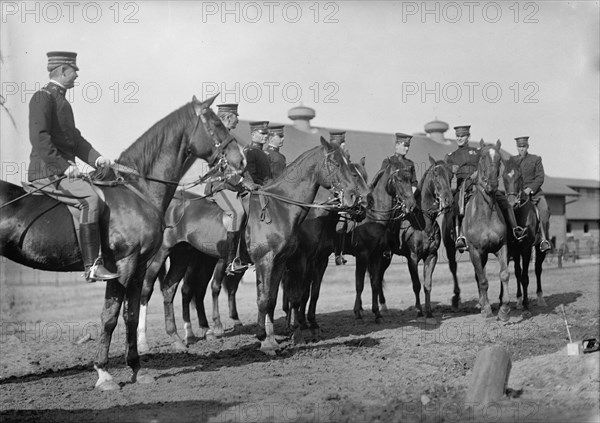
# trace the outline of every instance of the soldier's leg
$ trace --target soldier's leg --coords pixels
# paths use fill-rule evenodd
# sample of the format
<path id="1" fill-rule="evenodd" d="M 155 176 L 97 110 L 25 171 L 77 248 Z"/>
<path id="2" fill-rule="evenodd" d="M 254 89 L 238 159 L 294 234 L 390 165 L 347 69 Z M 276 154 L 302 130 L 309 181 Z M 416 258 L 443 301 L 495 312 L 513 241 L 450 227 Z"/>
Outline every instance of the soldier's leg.
<path id="1" fill-rule="evenodd" d="M 465 189 L 466 181 L 461 184 L 459 191 L 458 198 L 458 207 L 455 211 L 455 224 L 456 236 L 455 247 L 460 253 L 464 252 L 467 247 L 467 243 L 465 238 L 462 233 L 462 217 L 464 216 L 465 198 Z"/>
<path id="2" fill-rule="evenodd" d="M 501 191 L 496 191 L 496 200 L 503 214 L 508 221 L 509 225 L 512 230 L 514 237 L 519 241 L 523 240 L 526 235 L 526 231 L 522 227 L 518 225 L 514 211 L 513 207 L 511 207 L 505 195 Z"/>
<path id="3" fill-rule="evenodd" d="M 232 274 L 242 272 L 248 267 L 247 264 L 241 262 L 239 255 L 239 246 L 241 225 L 243 220 L 244 212 L 241 202 L 237 197 L 237 193 L 229 190 L 223 190 L 214 194 L 213 199 L 224 212 L 223 222 L 227 232 L 227 238 L 226 242 L 227 246 L 226 259 L 226 274 Z"/>
<path id="4" fill-rule="evenodd" d="M 77 178 L 67 178 L 60 181 L 57 186 L 52 185 L 42 190 L 62 202 L 77 207 L 81 210 L 79 230 L 79 241 L 83 262 L 85 269 L 85 277 L 88 282 L 94 282 L 98 280 L 104 281 L 118 278 L 119 274 L 108 271 L 104 266 L 101 259 L 100 248 L 101 244 L 99 228 L 98 224 L 100 207 L 103 205 L 102 201 L 89 183 Z M 33 183 L 34 186 L 42 186 L 46 184 L 56 177 L 51 177 L 38 180 Z"/>
<path id="5" fill-rule="evenodd" d="M 339 220 L 336 226 L 336 233 L 334 243 L 334 249 L 335 261 L 336 265 L 344 265 L 348 262 L 343 256 L 345 240 L 348 224 L 346 217 L 341 215 Z"/>
<path id="6" fill-rule="evenodd" d="M 540 222 L 539 229 L 541 237 L 540 250 L 543 252 L 547 251 L 551 249 L 551 245 L 548 239 L 548 233 L 550 213 L 545 197 L 541 195 L 534 200 L 538 200 L 536 205 Z"/>

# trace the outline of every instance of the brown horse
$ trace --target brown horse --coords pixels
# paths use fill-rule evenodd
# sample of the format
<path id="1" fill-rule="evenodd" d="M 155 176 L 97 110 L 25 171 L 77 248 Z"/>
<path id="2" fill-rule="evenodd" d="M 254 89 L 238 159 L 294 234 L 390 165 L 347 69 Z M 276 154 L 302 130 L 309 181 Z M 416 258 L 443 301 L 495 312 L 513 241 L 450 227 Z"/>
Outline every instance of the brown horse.
<path id="1" fill-rule="evenodd" d="M 509 205 L 515 209 L 515 214 L 518 225 L 526 229 L 526 236 L 522 241 L 517 241 L 511 231 L 509 231 L 508 246 L 508 256 L 513 258 L 514 262 L 515 277 L 517 281 L 517 308 L 523 307 L 525 317 L 530 316 L 528 292 L 529 279 L 528 272 L 533 247 L 535 250 L 535 272 L 537 284 L 537 305 L 545 308 L 546 303 L 543 297 L 541 281 L 542 267 L 546 254 L 540 250 L 541 237 L 538 231 L 540 220 L 535 207 L 530 198 L 522 191 L 523 183 L 522 174 L 518 158 L 511 156 L 504 164 L 503 180 Z M 548 227 L 545 232 L 548 233 Z"/>
<path id="2" fill-rule="evenodd" d="M 497 317 L 506 322 L 509 318 L 510 310 L 508 303 L 508 289 L 509 273 L 507 267 L 508 257 L 506 227 L 504 217 L 496 200 L 496 194 L 499 184 L 500 168 L 502 161 L 500 154 L 500 140 L 494 145 L 487 145 L 481 140 L 480 156 L 477 173 L 477 180 L 474 193 L 465 206 L 465 215 L 462 223 L 463 231 L 467 240 L 471 261 L 474 267 L 479 290 L 479 303 L 481 307 L 481 312 L 484 317 L 492 317 L 493 314 L 487 293 L 488 289 L 488 281 L 485 270 L 489 253 L 496 254 L 500 267 L 499 274 L 503 289 L 500 296 L 500 309 Z M 507 301 L 503 303 L 503 294 L 507 296 Z"/>
<path id="3" fill-rule="evenodd" d="M 107 282 L 104 305 L 101 316 L 102 332 L 100 336 L 94 366 L 98 373 L 97 389 L 106 390 L 119 388 L 107 371 L 108 355 L 112 334 L 116 326 L 121 305 L 125 299 L 123 316 L 125 321 L 127 342 L 126 361 L 133 371 L 133 382 L 149 383 L 154 379 L 141 370 L 136 340 L 141 290 L 147 263 L 160 245 L 164 214 L 176 188 L 177 183 L 196 157 L 204 158 L 212 164 L 224 156 L 237 171 L 244 166 L 245 159 L 241 148 L 210 107 L 215 96 L 201 103 L 194 97 L 192 101 L 165 117 L 148 130 L 120 155 L 118 163 L 134 169 L 140 176 L 128 176 L 126 185 L 102 189 L 106 205 L 101 213 L 102 249 L 105 265 L 112 271 L 118 270 L 121 278 Z M 3 206 L 0 222 L 0 253 L 7 258 L 30 267 L 55 271 L 75 271 L 84 269 L 71 215 L 66 206 L 49 197 L 38 195 L 25 196 L 25 191 L 19 187 L 0 180 L 0 202 Z"/>
<path id="4" fill-rule="evenodd" d="M 274 335 L 272 321 L 279 285 L 286 261 L 297 247 L 297 228 L 304 219 L 320 187 L 332 190 L 345 207 L 365 206 L 368 188 L 362 180 L 356 177 L 342 151 L 336 146 L 321 138 L 321 145 L 304 153 L 288 166 L 282 175 L 260 191 L 253 191 L 249 199 L 247 223 L 244 236 L 250 258 L 255 265 L 257 277 L 258 326 L 257 337 L 262 341 L 261 350 L 269 354 L 274 354 L 278 347 Z M 219 207 L 207 201 L 196 201 L 186 206 L 184 216 L 201 216 L 193 209 L 201 207 L 210 207 L 214 211 L 202 214 L 201 218 L 183 219 L 174 215 L 181 216 L 181 212 L 174 209 L 172 218 L 167 214 L 168 219 L 178 219 L 179 223 L 164 234 L 162 246 L 150 267 L 145 282 L 146 286 L 153 285 L 156 275 L 173 247 L 182 242 L 186 242 L 198 250 L 217 258 L 223 257 L 226 238 Z M 188 269 L 187 264 L 174 260 L 161 286 L 164 298 L 167 332 L 176 341 L 180 341 L 176 331 L 172 302 L 179 282 Z M 206 266 L 202 270 L 212 275 L 213 269 Z"/>
<path id="5" fill-rule="evenodd" d="M 453 201 L 450 185 L 450 169 L 444 161 L 436 161 L 429 156 L 431 165 L 421 179 L 416 200 L 418 205 L 412 213 L 408 214 L 405 220 L 393 222 L 391 231 L 394 235 L 392 245 L 392 251 L 396 254 L 406 257 L 415 297 L 415 306 L 418 310 L 417 317 L 425 316 L 426 320 L 433 319 L 430 300 L 432 285 L 432 275 L 436 265 L 438 256 L 438 251 L 441 241 L 440 228 L 436 221 L 437 217 L 451 209 Z M 424 264 L 423 269 L 425 301 L 425 315 L 421 306 L 420 297 L 421 284 L 418 272 L 418 264 L 422 259 Z"/>
<path id="6" fill-rule="evenodd" d="M 382 264 L 385 260 L 384 253 L 389 247 L 389 235 L 385 224 L 391 219 L 399 218 L 402 214 L 412 211 L 415 205 L 410 182 L 390 165 L 376 176 L 369 199 L 369 204 L 365 219 L 358 223 L 346 237 L 343 252 L 355 255 L 356 259 L 355 275 L 357 291 L 354 312 L 357 319 L 362 320 L 362 304 L 360 300 L 367 268 L 370 274 L 373 303 L 372 310 L 378 323 L 382 320 L 377 299 L 381 290 Z M 284 279 L 284 308 L 288 317 L 288 325 L 295 343 L 305 342 L 301 330 L 310 329 L 313 337 L 319 337 L 319 326 L 316 320 L 316 306 L 324 273 L 328 265 L 329 257 L 334 250 L 334 242 L 339 213 L 322 210 L 312 210 L 300 227 L 298 234 L 299 247 L 287 262 L 288 270 Z M 357 169 L 365 168 L 361 161 L 361 166 L 354 164 Z M 366 172 L 362 170 L 363 178 L 366 179 Z M 310 306 L 306 315 L 306 305 Z M 325 201 L 325 194 L 320 198 Z"/>

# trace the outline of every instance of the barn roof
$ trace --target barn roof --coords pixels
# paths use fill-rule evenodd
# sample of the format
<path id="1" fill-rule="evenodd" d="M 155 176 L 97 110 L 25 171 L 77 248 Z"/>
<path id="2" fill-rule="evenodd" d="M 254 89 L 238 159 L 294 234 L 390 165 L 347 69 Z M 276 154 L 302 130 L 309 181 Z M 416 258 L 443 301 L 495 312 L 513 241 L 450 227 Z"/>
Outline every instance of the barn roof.
<path id="1" fill-rule="evenodd" d="M 567 220 L 600 220 L 600 203 L 597 199 L 583 198 L 571 203 L 567 203 L 565 213 Z"/>

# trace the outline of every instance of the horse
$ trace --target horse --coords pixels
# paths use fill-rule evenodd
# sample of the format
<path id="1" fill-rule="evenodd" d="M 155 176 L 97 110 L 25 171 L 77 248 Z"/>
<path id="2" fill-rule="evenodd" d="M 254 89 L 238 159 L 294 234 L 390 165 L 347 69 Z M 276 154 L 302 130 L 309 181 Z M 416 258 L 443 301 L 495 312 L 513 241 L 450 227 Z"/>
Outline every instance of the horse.
<path id="1" fill-rule="evenodd" d="M 249 257 L 255 266 L 257 278 L 257 289 L 258 321 L 257 337 L 261 342 L 261 351 L 272 356 L 278 348 L 273 329 L 273 315 L 280 282 L 287 258 L 291 255 L 297 246 L 297 229 L 308 213 L 319 187 L 331 190 L 345 207 L 366 206 L 367 186 L 361 179 L 356 178 L 343 152 L 336 146 L 321 138 L 321 145 L 313 148 L 302 154 L 285 169 L 284 173 L 261 190 L 250 192 L 247 208 L 248 215 L 243 237 Z M 222 211 L 213 203 L 212 212 L 202 215 L 201 219 L 180 219 L 180 223 L 164 234 L 162 246 L 150 266 L 144 282 L 145 286 L 153 285 L 157 274 L 173 247 L 184 241 L 203 253 L 216 257 L 224 257 L 226 234 L 222 221 Z M 173 298 L 180 280 L 187 270 L 187 266 L 172 261 L 169 271 L 160 286 L 164 299 L 167 333 L 177 342 L 178 338 L 172 305 Z M 193 209 L 207 206 L 208 201 L 203 202 L 197 201 L 185 207 L 186 216 L 200 216 Z M 205 267 L 204 271 L 212 276 L 213 270 Z"/>
<path id="2" fill-rule="evenodd" d="M 384 259 L 384 252 L 388 249 L 389 241 L 385 222 L 413 209 L 415 205 L 410 183 L 400 175 L 393 167 L 389 166 L 379 173 L 370 187 L 369 202 L 365 218 L 353 228 L 344 243 L 344 253 L 353 254 L 356 258 L 356 267 L 355 274 L 357 290 L 354 312 L 356 319 L 362 321 L 362 305 L 360 297 L 364 284 L 365 273 L 369 268 L 373 298 L 373 311 L 377 323 L 382 320 L 377 299 L 381 288 L 381 264 Z M 312 210 L 302 224 L 298 233 L 299 247 L 286 264 L 288 269 L 284 278 L 284 308 L 288 317 L 288 327 L 292 333 L 292 340 L 296 343 L 303 343 L 302 329 L 310 329 L 314 337 L 319 337 L 319 326 L 316 320 L 316 306 L 324 273 L 328 265 L 329 257 L 334 250 L 334 242 L 338 217 L 337 213 L 321 210 Z M 354 166 L 358 169 L 364 168 L 364 161 Z M 362 171 L 363 177 L 366 181 L 366 172 Z M 310 306 L 306 315 L 306 304 Z"/>
<path id="3" fill-rule="evenodd" d="M 485 270 L 489 253 L 496 254 L 500 267 L 499 274 L 502 286 L 498 316 L 502 321 L 508 321 L 510 312 L 508 297 L 508 291 L 509 273 L 507 268 L 508 254 L 506 225 L 504 217 L 496 200 L 496 192 L 499 186 L 500 168 L 502 161 L 500 153 L 501 143 L 499 139 L 495 145 L 486 145 L 482 139 L 480 145 L 480 155 L 477 172 L 477 181 L 475 185 L 474 193 L 465 205 L 465 214 L 462 224 L 462 228 L 466 238 L 471 259 L 476 275 L 479 291 L 479 301 L 482 315 L 487 318 L 494 316 L 487 296 L 488 282 Z M 506 303 L 502 300 L 504 292 L 507 297 Z"/>
<path id="4" fill-rule="evenodd" d="M 430 300 L 432 285 L 432 275 L 436 265 L 438 256 L 437 252 L 441 242 L 440 228 L 436 220 L 439 215 L 445 213 L 452 208 L 453 200 L 450 185 L 450 169 L 444 160 L 436 161 L 430 156 L 429 158 L 431 165 L 426 171 L 419 184 L 416 197 L 417 207 L 402 221 L 393 221 L 392 226 L 393 239 L 392 248 L 393 253 L 406 257 L 415 297 L 415 306 L 417 310 L 417 317 L 425 317 L 426 321 L 433 319 Z M 425 301 L 425 314 L 422 308 L 420 298 L 421 284 L 418 272 L 418 264 L 422 259 L 424 264 L 423 269 Z"/>
<path id="5" fill-rule="evenodd" d="M 98 349 L 93 365 L 99 375 L 95 387 L 100 390 L 114 390 L 119 389 L 107 369 L 111 336 L 116 326 L 121 305 L 125 299 L 123 316 L 126 326 L 126 362 L 133 371 L 132 382 L 151 383 L 154 379 L 141 368 L 135 335 L 138 323 L 140 296 L 146 265 L 160 245 L 164 214 L 180 179 L 196 158 L 203 158 L 212 165 L 225 163 L 236 171 L 245 166 L 245 158 L 241 147 L 210 108 L 216 96 L 200 103 L 194 96 L 191 102 L 174 111 L 151 127 L 118 157 L 117 163 L 130 169 L 132 174 L 123 176 L 127 183 L 112 187 L 101 187 L 106 202 L 100 218 L 102 249 L 106 267 L 113 271 L 118 270 L 121 278 L 107 281 L 101 320 L 102 331 L 98 341 Z M 0 201 L 3 205 L 0 221 L 0 254 L 18 263 L 38 269 L 54 271 L 83 271 L 84 267 L 71 214 L 65 205 L 47 196 L 25 194 L 24 188 L 0 180 Z"/>
<path id="6" fill-rule="evenodd" d="M 541 237 L 538 231 L 540 220 L 534 204 L 522 191 L 523 182 L 521 169 L 518 158 L 510 157 L 504 164 L 503 180 L 509 206 L 514 208 L 518 225 L 526 229 L 526 237 L 520 241 L 516 240 L 513 234 L 509 230 L 508 247 L 508 256 L 513 258 L 514 262 L 515 277 L 517 281 L 517 308 L 524 308 L 524 315 L 530 315 L 528 293 L 529 278 L 528 271 L 533 247 L 535 250 L 535 272 L 537 283 L 537 300 L 538 306 L 545 307 L 546 303 L 543 297 L 541 282 L 542 266 L 547 252 L 540 250 Z"/>

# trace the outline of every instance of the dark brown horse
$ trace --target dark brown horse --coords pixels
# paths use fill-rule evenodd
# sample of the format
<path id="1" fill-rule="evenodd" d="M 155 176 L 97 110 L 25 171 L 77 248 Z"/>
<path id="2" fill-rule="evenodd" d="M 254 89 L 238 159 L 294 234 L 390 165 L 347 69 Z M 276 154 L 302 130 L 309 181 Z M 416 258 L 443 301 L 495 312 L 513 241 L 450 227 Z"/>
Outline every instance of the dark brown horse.
<path id="1" fill-rule="evenodd" d="M 384 253 L 389 247 L 390 240 L 386 225 L 391 219 L 399 218 L 402 214 L 412 211 L 415 205 L 410 182 L 390 165 L 377 175 L 370 195 L 366 218 L 355 226 L 350 223 L 351 232 L 347 234 L 344 246 L 344 252 L 356 256 L 356 267 L 355 272 L 357 295 L 354 308 L 354 313 L 357 319 L 362 320 L 362 308 L 361 295 L 367 268 L 370 274 L 373 303 L 372 310 L 377 321 L 381 321 L 382 317 L 379 310 L 378 295 L 381 290 L 382 264 L 385 260 Z M 292 338 L 295 343 L 305 342 L 301 330 L 310 329 L 313 337 L 319 337 L 319 326 L 316 320 L 316 306 L 324 273 L 328 265 L 329 257 L 334 250 L 334 242 L 338 217 L 338 213 L 321 210 L 312 210 L 302 224 L 298 233 L 299 247 L 288 261 L 288 270 L 284 279 L 284 309 L 288 316 L 288 325 L 292 333 Z M 321 194 L 321 200 L 325 200 L 325 194 Z M 366 172 L 362 171 L 363 177 L 366 180 Z M 365 166 L 361 163 L 360 167 L 356 165 L 357 169 Z M 305 313 L 308 304 L 308 314 Z"/>
<path id="2" fill-rule="evenodd" d="M 245 241 L 250 258 L 255 265 L 257 278 L 258 328 L 257 337 L 262 341 L 261 350 L 273 355 L 278 348 L 273 331 L 273 316 L 279 286 L 286 260 L 297 247 L 297 228 L 304 219 L 320 187 L 332 190 L 345 207 L 365 206 L 368 188 L 362 180 L 356 177 L 342 151 L 336 146 L 321 138 L 321 145 L 304 153 L 288 166 L 282 175 L 261 191 L 253 192 L 249 199 L 247 224 L 245 230 Z M 226 235 L 218 206 L 199 201 L 190 203 L 185 209 L 186 216 L 199 216 L 191 207 L 212 207 L 214 212 L 203 214 L 201 219 L 179 219 L 179 223 L 163 236 L 163 245 L 149 269 L 145 285 L 154 284 L 155 276 L 173 247 L 182 242 L 186 242 L 198 250 L 217 258 L 224 255 Z M 172 301 L 179 282 L 188 269 L 187 265 L 173 260 L 161 288 L 164 298 L 167 333 L 177 340 Z M 213 271 L 212 267 L 208 272 L 209 278 Z"/>
<path id="3" fill-rule="evenodd" d="M 518 158 L 511 156 L 504 164 L 503 181 L 509 205 L 514 208 L 517 223 L 526 230 L 526 237 L 519 242 L 515 238 L 511 231 L 509 231 L 508 246 L 508 254 L 514 261 L 515 277 L 517 281 L 517 308 L 523 307 L 526 318 L 530 314 L 528 292 L 529 278 L 528 274 L 532 251 L 535 247 L 535 272 L 537 283 L 537 305 L 545 308 L 546 303 L 543 297 L 541 281 L 542 267 L 546 254 L 540 250 L 541 237 L 538 230 L 540 220 L 535 207 L 528 196 L 522 191 L 523 183 L 522 174 Z M 545 232 L 548 233 L 548 227 Z"/>
<path id="4" fill-rule="evenodd" d="M 126 177 L 137 194 L 125 185 L 102 189 L 107 204 L 101 214 L 102 250 L 106 266 L 112 271 L 118 270 L 121 278 L 107 282 L 104 305 L 101 316 L 102 331 L 94 364 L 98 374 L 97 388 L 103 390 L 119 388 L 107 371 L 108 355 L 112 334 L 116 326 L 121 305 L 125 299 L 123 316 L 125 321 L 127 342 L 126 361 L 133 371 L 133 381 L 145 383 L 154 380 L 141 370 L 136 340 L 141 290 L 147 263 L 160 245 L 164 213 L 175 191 L 177 183 L 196 157 L 204 158 L 212 164 L 225 154 L 230 166 L 238 170 L 244 166 L 245 158 L 240 147 L 210 107 L 215 97 L 201 103 L 195 99 L 156 123 L 119 156 L 118 162 L 137 171 L 142 177 Z M 0 181 L 0 204 L 4 204 L 0 221 L 0 253 L 7 258 L 30 267 L 54 271 L 76 271 L 84 269 L 71 215 L 66 206 L 46 196 L 31 195 L 11 203 L 7 203 L 24 195 L 25 191 L 20 187 Z"/>
<path id="5" fill-rule="evenodd" d="M 496 254 L 500 267 L 499 274 L 503 289 L 500 296 L 500 309 L 497 317 L 506 322 L 509 318 L 510 310 L 508 298 L 508 289 L 509 273 L 507 267 L 508 256 L 507 243 L 507 233 L 504 217 L 496 200 L 496 192 L 499 186 L 500 168 L 502 161 L 500 154 L 500 140 L 494 145 L 485 145 L 482 139 L 481 144 L 476 183 L 473 196 L 467 202 L 465 208 L 465 215 L 462 223 L 463 231 L 467 240 L 471 261 L 474 267 L 479 290 L 479 303 L 481 307 L 481 312 L 484 317 L 492 317 L 493 314 L 487 293 L 488 289 L 488 281 L 485 270 L 489 253 Z M 503 301 L 503 294 L 506 295 L 507 301 Z"/>
<path id="6" fill-rule="evenodd" d="M 432 275 L 438 259 L 438 251 L 441 241 L 440 229 L 436 220 L 439 215 L 451 209 L 453 201 L 450 185 L 450 169 L 444 161 L 436 161 L 429 156 L 431 165 L 421 179 L 416 200 L 418 205 L 403 221 L 394 221 L 391 230 L 394 235 L 392 245 L 392 251 L 396 254 L 406 257 L 415 297 L 415 306 L 418 310 L 417 317 L 425 316 L 426 320 L 433 319 L 430 300 L 432 285 Z M 425 314 L 423 311 L 420 300 L 421 283 L 418 272 L 418 264 L 422 259 L 424 264 L 423 269 L 425 301 Z"/>

